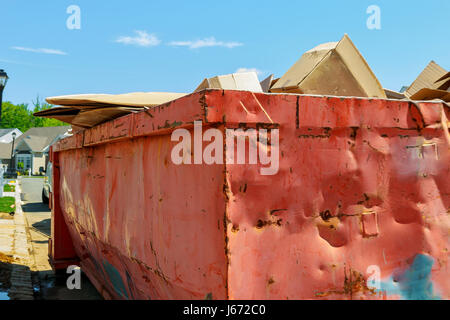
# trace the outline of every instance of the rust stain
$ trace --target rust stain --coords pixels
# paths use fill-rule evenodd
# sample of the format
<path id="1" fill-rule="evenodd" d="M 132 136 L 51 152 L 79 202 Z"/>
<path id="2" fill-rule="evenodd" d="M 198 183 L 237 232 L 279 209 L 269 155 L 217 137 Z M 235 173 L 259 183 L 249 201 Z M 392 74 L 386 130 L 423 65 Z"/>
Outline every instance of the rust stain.
<path id="1" fill-rule="evenodd" d="M 345 266 L 344 269 L 344 281 L 342 289 L 333 288 L 327 291 L 315 293 L 316 297 L 326 297 L 334 294 L 341 295 L 347 295 L 351 299 L 355 298 L 355 295 L 359 294 L 363 294 L 376 295 L 375 289 L 367 286 L 367 282 L 362 273 L 359 272 L 350 268 L 348 274 Z"/>

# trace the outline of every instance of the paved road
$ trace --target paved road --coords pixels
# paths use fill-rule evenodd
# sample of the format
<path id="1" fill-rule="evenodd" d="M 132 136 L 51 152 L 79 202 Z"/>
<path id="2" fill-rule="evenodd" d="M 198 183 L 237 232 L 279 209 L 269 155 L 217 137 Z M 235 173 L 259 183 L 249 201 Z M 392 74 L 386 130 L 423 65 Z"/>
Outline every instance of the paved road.
<path id="1" fill-rule="evenodd" d="M 35 295 L 38 299 L 51 300 L 97 300 L 102 298 L 84 274 L 82 275 L 81 284 L 81 290 L 68 290 L 66 286 L 67 275 L 56 275 L 54 274 L 48 261 L 48 242 L 51 232 L 51 213 L 47 205 L 42 203 L 42 196 L 43 178 L 22 178 L 21 184 L 24 203 L 22 207 L 27 220 L 32 242 L 35 265 L 31 268 L 33 272 L 33 280 L 35 291 Z"/>
<path id="2" fill-rule="evenodd" d="M 24 203 L 22 207 L 29 224 L 29 227 L 36 231 L 40 232 L 49 237 L 51 232 L 51 225 L 50 221 L 51 215 L 48 205 L 42 203 L 42 198 L 43 178 L 22 178 L 22 190 Z"/>

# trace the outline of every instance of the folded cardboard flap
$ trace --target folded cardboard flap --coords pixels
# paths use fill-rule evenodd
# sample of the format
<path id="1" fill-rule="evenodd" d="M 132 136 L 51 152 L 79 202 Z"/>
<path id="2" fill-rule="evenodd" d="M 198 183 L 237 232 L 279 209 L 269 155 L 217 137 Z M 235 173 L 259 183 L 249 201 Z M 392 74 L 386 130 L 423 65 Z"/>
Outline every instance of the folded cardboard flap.
<path id="1" fill-rule="evenodd" d="M 255 72 L 245 72 L 241 73 L 237 73 L 225 75 L 217 76 L 208 79 L 204 79 L 194 92 L 201 91 L 207 89 L 214 89 L 237 90 L 242 90 L 256 92 L 263 92 L 261 85 Z"/>
<path id="2" fill-rule="evenodd" d="M 80 111 L 71 107 L 54 107 L 49 109 L 48 109 L 34 113 L 35 116 L 39 116 L 41 117 L 55 115 L 77 115 L 79 112 Z"/>
<path id="3" fill-rule="evenodd" d="M 287 92 L 307 94 L 372 97 L 386 98 L 386 95 L 380 83 L 358 50 L 346 34 L 339 42 L 334 42 L 322 44 L 307 52 L 272 86 L 270 92 Z"/>
<path id="4" fill-rule="evenodd" d="M 446 102 L 450 102 L 450 93 L 449 91 L 439 90 L 427 88 L 422 88 L 424 89 L 421 89 L 412 96 L 409 98 L 412 100 L 433 100 L 438 99 L 442 100 Z"/>
<path id="5" fill-rule="evenodd" d="M 107 108 L 103 107 L 94 109 L 90 108 L 86 109 L 80 109 L 64 107 L 55 107 L 50 109 L 38 112 L 34 114 L 36 116 L 55 119 L 81 127 L 85 128 L 89 128 L 96 125 L 136 111 L 142 110 L 142 108 L 128 107 L 111 107 Z"/>
<path id="6" fill-rule="evenodd" d="M 436 81 L 437 82 L 444 80 L 450 80 L 450 72 L 447 72 L 447 73 Z"/>
<path id="7" fill-rule="evenodd" d="M 300 60 L 299 60 L 276 82 L 271 89 L 271 92 L 277 92 L 303 90 L 300 86 L 305 79 L 329 53 L 331 49 L 335 49 L 337 42 L 332 42 L 330 43 L 322 44 L 304 53 Z M 299 93 L 305 93 L 304 91 Z"/>
<path id="8" fill-rule="evenodd" d="M 83 108 L 90 106 L 101 107 L 122 106 L 149 107 L 163 104 L 182 97 L 186 95 L 186 93 L 156 92 L 135 92 L 131 93 L 114 95 L 110 94 L 91 94 L 71 95 L 51 97 L 47 98 L 46 101 L 51 104 L 65 106 L 76 106 Z"/>
<path id="9" fill-rule="evenodd" d="M 87 94 L 50 97 L 46 99 L 47 102 L 63 106 L 49 109 L 34 113 L 35 116 L 58 119 L 64 122 L 69 123 L 77 127 L 89 128 L 102 123 L 133 112 L 137 112 L 147 107 L 151 107 L 163 104 L 187 95 L 182 93 L 153 92 L 138 92 L 118 95 L 100 94 Z"/>
<path id="10" fill-rule="evenodd" d="M 406 97 L 404 93 L 399 92 L 387 89 L 384 89 L 385 93 L 387 97 L 387 98 L 392 99 L 406 99 Z"/>
<path id="11" fill-rule="evenodd" d="M 431 61 L 413 82 L 410 87 L 406 90 L 405 95 L 409 98 L 411 98 L 422 89 L 427 88 L 433 90 L 433 89 L 440 90 L 445 84 L 443 81 L 448 73 L 446 70 L 433 61 Z"/>
<path id="12" fill-rule="evenodd" d="M 450 103 L 450 72 L 447 71 L 435 62 L 431 61 L 419 75 L 411 85 L 405 92 L 406 97 L 412 100 L 430 100 L 439 99 Z"/>
<path id="13" fill-rule="evenodd" d="M 450 72 L 449 72 L 435 82 L 434 87 L 439 90 L 449 90 L 450 92 Z"/>
<path id="14" fill-rule="evenodd" d="M 103 108 L 99 109 L 82 111 L 78 114 L 76 118 L 73 119 L 72 124 L 80 127 L 89 128 L 107 121 L 109 121 L 130 113 L 130 111 L 128 108 L 118 107 L 111 108 Z"/>
<path id="15" fill-rule="evenodd" d="M 274 75 L 272 74 L 270 75 L 262 81 L 260 83 L 262 89 L 265 93 L 269 92 L 270 89 L 273 81 Z"/>

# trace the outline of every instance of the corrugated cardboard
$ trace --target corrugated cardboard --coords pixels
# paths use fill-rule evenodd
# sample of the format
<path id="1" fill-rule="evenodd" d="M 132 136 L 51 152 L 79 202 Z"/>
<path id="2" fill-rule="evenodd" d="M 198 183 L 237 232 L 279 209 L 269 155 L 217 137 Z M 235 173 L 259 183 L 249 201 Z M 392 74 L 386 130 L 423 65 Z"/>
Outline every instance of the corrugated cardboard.
<path id="1" fill-rule="evenodd" d="M 287 92 L 309 94 L 315 94 L 345 96 L 353 96 L 386 98 L 386 95 L 380 83 L 358 50 L 346 34 L 339 42 L 334 42 L 322 44 L 307 52 L 279 79 L 273 86 L 270 91 L 273 92 Z"/>
<path id="2" fill-rule="evenodd" d="M 70 95 L 66 96 L 50 97 L 45 100 L 50 103 L 64 106 L 62 107 L 56 107 L 35 113 L 35 116 L 57 119 L 78 127 L 89 128 L 101 123 L 108 121 L 133 112 L 137 112 L 144 109 L 144 107 L 151 107 L 166 103 L 186 95 L 187 94 L 181 93 L 149 92 L 148 93 L 139 92 L 119 95 L 97 94 Z"/>
<path id="3" fill-rule="evenodd" d="M 275 78 L 277 79 L 273 79 L 271 83 L 271 87 L 270 85 L 271 89 L 275 84 L 276 83 L 281 79 L 279 78 Z"/>
<path id="4" fill-rule="evenodd" d="M 430 100 L 439 99 L 450 103 L 450 73 L 433 61 L 431 61 L 412 84 L 404 94 L 411 100 Z"/>
<path id="5" fill-rule="evenodd" d="M 138 106 L 142 107 L 146 106 L 148 107 L 160 105 L 182 97 L 187 93 L 149 92 L 136 92 L 132 93 L 115 95 L 105 94 L 91 94 L 71 95 L 50 97 L 45 100 L 49 103 L 56 105 L 85 107 L 89 106 L 102 107 L 111 107 L 111 105 L 120 106 Z"/>
<path id="6" fill-rule="evenodd" d="M 85 128 L 89 128 L 96 125 L 130 113 L 139 111 L 143 109 L 142 107 L 132 107 L 124 106 L 104 107 L 92 109 L 92 107 L 84 109 L 79 106 L 76 107 L 56 107 L 46 110 L 34 113 L 35 116 L 49 118 L 57 119 L 70 124 Z"/>
<path id="7" fill-rule="evenodd" d="M 450 72 L 449 72 L 444 75 L 444 76 L 440 78 L 435 82 L 434 87 L 439 90 L 450 90 Z"/>
<path id="8" fill-rule="evenodd" d="M 89 128 L 94 126 L 117 118 L 130 113 L 132 111 L 125 107 L 115 107 L 111 108 L 105 108 L 90 110 L 82 111 L 72 120 L 71 124 L 75 125 L 80 127 Z"/>
<path id="9" fill-rule="evenodd" d="M 422 89 L 426 88 L 431 89 L 435 89 L 439 90 L 443 83 L 435 83 L 444 79 L 448 72 L 436 63 L 433 61 L 431 61 L 406 91 L 405 94 L 408 98 L 411 98 Z"/>
<path id="10" fill-rule="evenodd" d="M 204 79 L 200 85 L 196 88 L 194 92 L 196 92 L 207 89 L 215 89 L 238 90 L 242 90 L 256 92 L 263 92 L 259 81 L 256 72 L 245 72 L 243 73 L 236 73 L 227 75 L 223 75 L 214 77 L 208 79 Z"/>
<path id="11" fill-rule="evenodd" d="M 439 90 L 427 88 L 422 88 L 424 89 L 421 89 L 412 96 L 409 98 L 412 100 L 431 100 L 438 99 L 442 100 L 446 102 L 450 102 L 450 93 L 449 91 Z"/>
<path id="12" fill-rule="evenodd" d="M 402 93 L 387 89 L 384 89 L 385 93 L 387 97 L 387 98 L 392 99 L 405 99 L 406 97 L 404 93 Z"/>
<path id="13" fill-rule="evenodd" d="M 273 74 L 272 74 L 267 77 L 267 78 L 260 82 L 261 87 L 264 93 L 265 91 L 265 93 L 269 92 L 274 76 Z"/>

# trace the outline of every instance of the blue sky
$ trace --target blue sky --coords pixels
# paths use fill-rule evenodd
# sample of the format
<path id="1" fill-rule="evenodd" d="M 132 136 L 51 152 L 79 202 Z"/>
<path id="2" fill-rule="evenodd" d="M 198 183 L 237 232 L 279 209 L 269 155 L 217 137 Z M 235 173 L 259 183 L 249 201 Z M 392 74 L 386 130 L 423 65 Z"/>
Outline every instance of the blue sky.
<path id="1" fill-rule="evenodd" d="M 0 0 L 1 27 L 0 32 L 0 68 L 8 72 L 10 79 L 4 93 L 4 99 L 16 103 L 30 103 L 38 95 L 42 98 L 49 96 L 82 93 L 123 93 L 137 91 L 158 91 L 191 92 L 206 77 L 234 72 L 241 68 L 254 68 L 260 71 L 260 78 L 272 73 L 280 77 L 306 51 L 323 42 L 337 41 L 347 32 L 364 56 L 384 87 L 397 90 L 403 85 L 409 85 L 430 60 L 434 60 L 446 69 L 450 69 L 450 41 L 448 41 L 450 0 L 409 1 L 401 0 L 282 1 L 249 0 L 231 1 L 156 1 L 44 0 L 36 1 L 14 0 Z M 381 30 L 369 30 L 365 24 L 369 16 L 366 11 L 371 4 L 381 8 Z M 65 24 L 70 15 L 66 11 L 71 4 L 81 8 L 81 30 L 69 30 Z"/>

